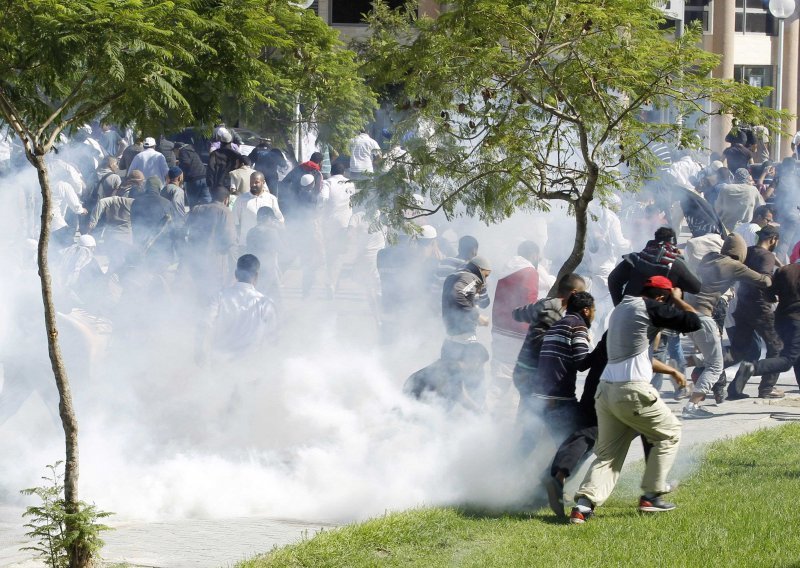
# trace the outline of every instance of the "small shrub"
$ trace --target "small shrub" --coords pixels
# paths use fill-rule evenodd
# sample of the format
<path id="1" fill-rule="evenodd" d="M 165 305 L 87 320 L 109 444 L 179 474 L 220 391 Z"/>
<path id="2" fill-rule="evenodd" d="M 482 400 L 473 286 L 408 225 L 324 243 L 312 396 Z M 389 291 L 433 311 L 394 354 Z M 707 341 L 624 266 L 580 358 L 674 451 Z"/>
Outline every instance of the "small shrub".
<path id="1" fill-rule="evenodd" d="M 113 513 L 100 511 L 93 505 L 80 502 L 76 513 L 67 513 L 65 506 L 63 476 L 61 470 L 62 460 L 54 464 L 46 466 L 50 474 L 41 478 L 45 483 L 41 486 L 21 490 L 22 495 L 35 495 L 41 500 L 41 504 L 29 506 L 22 515 L 30 521 L 24 525 L 29 531 L 25 535 L 36 542 L 32 545 L 20 549 L 36 552 L 49 568 L 66 568 L 70 565 L 68 551 L 72 544 L 80 540 L 93 557 L 100 551 L 104 543 L 100 537 L 101 531 L 110 530 L 108 526 L 98 523 L 98 520 L 109 516 Z"/>

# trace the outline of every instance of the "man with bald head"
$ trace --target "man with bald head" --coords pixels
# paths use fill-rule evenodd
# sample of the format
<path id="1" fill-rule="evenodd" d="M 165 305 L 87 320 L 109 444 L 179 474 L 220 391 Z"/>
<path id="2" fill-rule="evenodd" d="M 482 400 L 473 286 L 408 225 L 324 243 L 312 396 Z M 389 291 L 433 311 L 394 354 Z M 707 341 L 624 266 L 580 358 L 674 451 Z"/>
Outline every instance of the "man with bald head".
<path id="1" fill-rule="evenodd" d="M 284 217 L 280 210 L 277 198 L 269 192 L 263 173 L 256 171 L 250 175 L 250 193 L 242 194 L 235 202 L 233 212 L 239 244 L 244 245 L 249 230 L 257 225 L 257 213 L 260 207 L 270 207 L 279 223 L 284 224 Z"/>

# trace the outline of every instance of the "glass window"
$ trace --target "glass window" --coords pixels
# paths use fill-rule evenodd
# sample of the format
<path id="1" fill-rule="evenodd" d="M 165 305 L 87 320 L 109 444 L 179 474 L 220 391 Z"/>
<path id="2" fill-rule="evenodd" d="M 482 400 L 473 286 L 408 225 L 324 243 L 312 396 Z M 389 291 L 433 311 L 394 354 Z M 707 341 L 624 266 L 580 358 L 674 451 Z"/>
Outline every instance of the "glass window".
<path id="1" fill-rule="evenodd" d="M 734 68 L 734 76 L 735 80 L 757 87 L 770 87 L 774 86 L 773 76 L 774 68 L 771 66 L 752 66 L 736 65 Z M 771 94 L 762 101 L 758 101 L 757 104 L 771 108 L 773 103 Z"/>
<path id="2" fill-rule="evenodd" d="M 703 32 L 711 32 L 711 4 L 710 0 L 686 0 L 684 8 L 684 21 L 686 25 L 691 24 L 696 21 L 701 21 Z"/>
<path id="3" fill-rule="evenodd" d="M 372 4 L 371 0 L 331 0 L 331 23 L 336 24 L 355 24 L 364 23 L 363 14 L 370 12 L 372 8 Z M 391 8 L 397 8 L 404 6 L 404 0 L 389 0 L 388 3 Z"/>
<path id="4" fill-rule="evenodd" d="M 736 0 L 735 29 L 736 32 L 754 33 L 770 35 L 777 35 L 777 26 L 774 17 L 769 14 L 768 9 L 768 1 L 762 0 Z"/>

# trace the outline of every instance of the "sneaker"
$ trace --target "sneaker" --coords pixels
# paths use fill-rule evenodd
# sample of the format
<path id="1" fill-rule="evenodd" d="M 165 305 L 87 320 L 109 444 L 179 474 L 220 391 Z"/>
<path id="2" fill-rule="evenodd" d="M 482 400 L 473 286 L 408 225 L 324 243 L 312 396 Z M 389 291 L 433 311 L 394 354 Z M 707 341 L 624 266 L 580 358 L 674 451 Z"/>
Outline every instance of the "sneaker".
<path id="1" fill-rule="evenodd" d="M 754 366 L 752 363 L 744 361 L 740 365 L 735 376 L 733 383 L 733 391 L 737 393 L 742 393 L 747 382 L 752 375 L 754 370 Z"/>
<path id="2" fill-rule="evenodd" d="M 682 387 L 680 388 L 676 388 L 674 392 L 674 400 L 680 400 L 688 398 L 690 395 L 688 387 Z"/>
<path id="3" fill-rule="evenodd" d="M 682 417 L 685 419 L 701 419 L 710 418 L 715 416 L 715 414 L 708 411 L 699 406 L 685 406 L 682 411 Z"/>
<path id="4" fill-rule="evenodd" d="M 771 390 L 763 393 L 759 393 L 759 398 L 766 399 L 781 399 L 785 397 L 785 393 L 777 388 L 772 388 Z"/>
<path id="5" fill-rule="evenodd" d="M 669 511 L 675 509 L 677 505 L 662 500 L 660 496 L 654 497 L 641 496 L 640 499 L 638 508 L 640 512 L 660 512 Z"/>
<path id="6" fill-rule="evenodd" d="M 569 520 L 570 524 L 583 524 L 590 519 L 593 515 L 593 511 L 581 511 L 579 507 L 576 506 L 572 508 Z"/>
<path id="7" fill-rule="evenodd" d="M 547 493 L 549 505 L 551 509 L 559 519 L 565 519 L 566 517 L 563 498 L 563 485 L 559 480 L 559 479 L 549 474 L 544 480 L 544 485 Z"/>

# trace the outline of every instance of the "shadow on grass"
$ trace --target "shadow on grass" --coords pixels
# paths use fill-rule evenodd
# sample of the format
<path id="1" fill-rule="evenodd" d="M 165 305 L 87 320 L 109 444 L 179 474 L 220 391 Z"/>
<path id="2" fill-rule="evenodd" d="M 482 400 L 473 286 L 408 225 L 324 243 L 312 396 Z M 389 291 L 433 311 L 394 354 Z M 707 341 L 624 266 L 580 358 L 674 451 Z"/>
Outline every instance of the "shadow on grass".
<path id="1" fill-rule="evenodd" d="M 556 525 L 567 524 L 567 518 L 557 518 L 551 511 L 543 511 L 543 507 L 532 508 L 527 511 L 518 511 L 508 510 L 504 511 L 488 509 L 479 507 L 462 506 L 454 509 L 461 516 L 468 519 L 480 520 L 487 519 L 505 519 L 517 521 L 537 521 L 545 524 Z"/>

